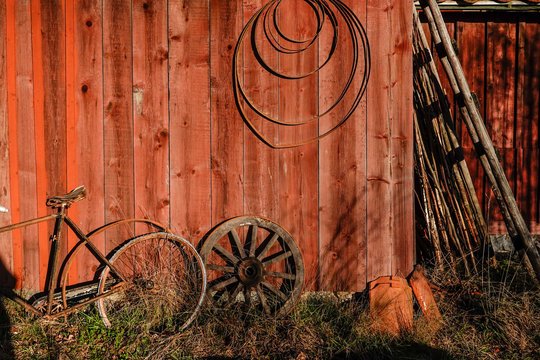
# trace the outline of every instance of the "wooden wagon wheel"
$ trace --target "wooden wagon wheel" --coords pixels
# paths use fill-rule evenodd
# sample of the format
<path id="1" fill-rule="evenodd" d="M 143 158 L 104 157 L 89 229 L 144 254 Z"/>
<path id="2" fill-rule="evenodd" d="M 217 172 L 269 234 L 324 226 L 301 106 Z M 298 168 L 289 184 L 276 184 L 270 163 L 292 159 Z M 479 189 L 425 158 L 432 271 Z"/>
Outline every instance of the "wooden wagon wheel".
<path id="1" fill-rule="evenodd" d="M 304 278 L 304 266 L 301 253 L 292 236 L 279 225 L 267 219 L 253 216 L 242 216 L 227 221 L 217 227 L 204 242 L 200 252 L 207 269 L 208 281 L 207 297 L 218 307 L 229 307 L 236 303 L 242 303 L 248 306 L 260 308 L 266 315 L 284 316 L 292 310 L 301 295 Z"/>

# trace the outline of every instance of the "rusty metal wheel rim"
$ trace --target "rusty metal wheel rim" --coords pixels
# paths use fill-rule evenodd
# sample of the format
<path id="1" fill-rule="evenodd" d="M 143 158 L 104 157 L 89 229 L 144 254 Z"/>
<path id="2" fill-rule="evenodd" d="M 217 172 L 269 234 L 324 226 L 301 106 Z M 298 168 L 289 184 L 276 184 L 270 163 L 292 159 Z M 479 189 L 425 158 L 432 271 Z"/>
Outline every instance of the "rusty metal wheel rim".
<path id="1" fill-rule="evenodd" d="M 292 236 L 284 229 L 273 221 L 255 216 L 244 216 L 231 219 L 218 226 L 207 238 L 201 248 L 201 256 L 205 264 L 209 278 L 207 297 L 215 306 L 227 308 L 239 303 L 252 307 L 258 308 L 267 315 L 284 316 L 293 309 L 302 292 L 304 277 L 304 266 L 301 253 Z"/>

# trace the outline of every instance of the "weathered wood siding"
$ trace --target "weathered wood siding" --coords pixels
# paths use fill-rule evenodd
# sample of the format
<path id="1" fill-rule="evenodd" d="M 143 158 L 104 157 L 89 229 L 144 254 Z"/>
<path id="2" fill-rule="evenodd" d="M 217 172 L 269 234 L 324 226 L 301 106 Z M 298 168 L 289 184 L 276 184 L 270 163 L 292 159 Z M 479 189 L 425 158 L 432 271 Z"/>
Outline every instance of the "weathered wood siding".
<path id="1" fill-rule="evenodd" d="M 318 142 L 292 149 L 274 150 L 262 143 L 243 122 L 235 106 L 231 79 L 233 50 L 244 24 L 264 4 L 264 0 L 25 0 L 0 1 L 0 203 L 11 211 L 0 215 L 0 225 L 49 213 L 44 199 L 83 184 L 88 188 L 89 199 L 76 204 L 69 212 L 87 232 L 103 223 L 126 217 L 147 217 L 167 223 L 177 233 L 195 243 L 220 222 L 236 215 L 253 214 L 274 219 L 290 231 L 300 245 L 307 268 L 307 288 L 327 290 L 362 290 L 367 282 L 381 275 L 408 274 L 413 266 L 413 179 L 411 20 L 412 0 L 346 0 L 364 25 L 371 45 L 371 81 L 359 107 L 342 128 Z M 245 57 L 243 79 L 247 89 L 267 105 L 272 114 L 282 117 L 310 116 L 325 107 L 326 95 L 343 85 L 338 78 L 346 67 L 351 45 L 344 44 L 335 56 L 346 60 L 333 64 L 332 70 L 293 89 L 266 77 L 249 65 L 255 60 Z M 14 274 L 19 287 L 38 289 L 44 287 L 50 226 L 44 225 L 0 236 L 0 259 L 6 269 L 4 279 Z M 284 0 L 280 20 L 288 32 L 305 35 L 314 19 L 312 10 L 300 0 Z M 266 134 L 284 142 L 315 135 L 321 130 L 316 123 L 295 133 L 271 124 L 261 124 Z M 268 60 L 286 70 L 316 64 L 328 45 L 321 40 L 316 51 L 293 63 L 277 56 Z M 83 255 L 70 273 L 70 282 L 87 279 L 98 265 Z M 93 239 L 101 250 L 110 251 L 116 238 L 126 237 L 124 229 Z"/>
<path id="2" fill-rule="evenodd" d="M 451 36 L 456 39 L 460 58 L 471 89 L 478 96 L 483 116 L 519 206 L 532 233 L 540 234 L 540 195 L 538 184 L 540 173 L 540 144 L 538 139 L 540 106 L 540 16 L 538 12 L 528 13 L 516 13 L 508 12 L 486 13 L 448 12 L 444 13 Z M 507 233 L 503 219 L 465 127 L 458 115 L 456 124 L 462 139 L 465 156 L 487 219 L 490 233 Z M 451 87 L 446 85 L 447 93 L 451 93 Z"/>

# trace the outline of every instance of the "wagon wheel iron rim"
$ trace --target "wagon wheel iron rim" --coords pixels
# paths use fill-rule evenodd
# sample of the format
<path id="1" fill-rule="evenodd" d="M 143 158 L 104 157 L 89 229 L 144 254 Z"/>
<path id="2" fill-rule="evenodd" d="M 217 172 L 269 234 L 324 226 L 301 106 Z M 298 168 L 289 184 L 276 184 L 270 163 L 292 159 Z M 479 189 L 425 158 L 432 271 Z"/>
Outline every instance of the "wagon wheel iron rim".
<path id="1" fill-rule="evenodd" d="M 207 298 L 215 307 L 228 309 L 236 304 L 241 304 L 249 308 L 258 308 L 266 315 L 273 315 L 279 317 L 285 316 L 293 309 L 301 294 L 304 280 L 304 266 L 301 253 L 292 236 L 284 229 L 273 221 L 255 216 L 244 216 L 231 219 L 218 226 L 207 238 L 201 248 L 201 254 L 209 276 Z"/>

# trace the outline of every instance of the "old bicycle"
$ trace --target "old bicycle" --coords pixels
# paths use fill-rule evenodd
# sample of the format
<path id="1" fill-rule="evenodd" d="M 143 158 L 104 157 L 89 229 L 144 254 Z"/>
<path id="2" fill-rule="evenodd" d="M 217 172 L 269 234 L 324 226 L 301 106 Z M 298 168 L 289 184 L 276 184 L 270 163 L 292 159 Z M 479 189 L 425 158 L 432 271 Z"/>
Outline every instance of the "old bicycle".
<path id="1" fill-rule="evenodd" d="M 206 273 L 204 264 L 196 249 L 186 240 L 168 232 L 164 226 L 154 221 L 145 219 L 126 219 L 107 224 L 85 235 L 68 215 L 68 208 L 74 203 L 86 197 L 86 190 L 83 185 L 64 195 L 47 198 L 47 206 L 57 211 L 53 214 L 0 228 L 0 233 L 11 231 L 54 219 L 54 229 L 50 238 L 51 242 L 45 292 L 40 296 L 34 296 L 28 299 L 11 290 L 1 290 L 4 295 L 16 302 L 35 315 L 53 318 L 66 315 L 91 303 L 97 303 L 98 311 L 105 325 L 109 327 L 126 319 L 151 322 L 153 328 L 161 328 L 165 322 L 169 324 L 173 323 L 177 329 L 184 329 L 193 321 L 201 307 L 206 291 Z M 123 242 L 106 256 L 95 246 L 91 239 L 109 229 L 122 224 L 138 225 L 142 223 L 153 227 L 156 231 L 133 237 Z M 68 274 L 75 258 L 84 249 L 88 249 L 90 254 L 101 263 L 92 282 L 68 286 Z M 75 234 L 79 241 L 61 262 L 59 249 L 66 240 L 63 235 L 64 225 Z"/>

